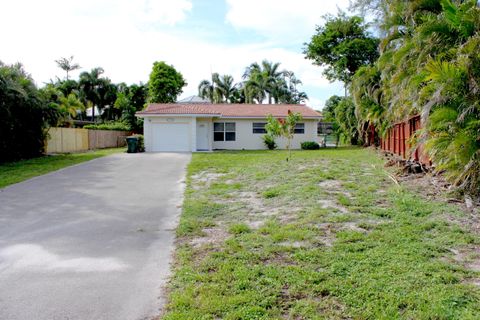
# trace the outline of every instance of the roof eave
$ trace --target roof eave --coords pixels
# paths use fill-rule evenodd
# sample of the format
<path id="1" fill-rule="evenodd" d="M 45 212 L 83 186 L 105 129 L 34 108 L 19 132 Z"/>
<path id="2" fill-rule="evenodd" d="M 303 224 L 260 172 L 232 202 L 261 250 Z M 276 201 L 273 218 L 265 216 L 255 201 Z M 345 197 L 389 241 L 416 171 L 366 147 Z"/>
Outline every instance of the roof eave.
<path id="1" fill-rule="evenodd" d="M 152 113 L 148 112 L 146 113 L 139 112 L 141 113 L 136 113 L 135 116 L 140 118 L 151 117 L 219 117 L 222 115 L 220 114 L 195 114 L 175 113 Z"/>
<path id="2" fill-rule="evenodd" d="M 231 119 L 264 119 L 268 117 L 268 115 L 248 116 L 231 116 L 219 114 L 192 114 L 166 113 L 137 113 L 134 115 L 140 118 L 151 117 L 173 117 L 171 116 L 178 117 L 214 117 Z M 316 119 L 321 120 L 323 116 L 302 116 L 303 119 Z M 287 115 L 274 115 L 274 117 L 284 117 Z"/>

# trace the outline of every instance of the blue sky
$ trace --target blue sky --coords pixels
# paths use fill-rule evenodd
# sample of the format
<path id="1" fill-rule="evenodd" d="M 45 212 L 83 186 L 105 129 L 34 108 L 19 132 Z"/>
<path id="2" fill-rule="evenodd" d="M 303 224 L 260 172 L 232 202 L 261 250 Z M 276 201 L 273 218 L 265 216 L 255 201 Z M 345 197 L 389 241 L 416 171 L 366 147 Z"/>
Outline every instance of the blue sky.
<path id="1" fill-rule="evenodd" d="M 153 61 L 166 61 L 182 73 L 189 84 L 184 90 L 183 97 L 197 93 L 198 82 L 209 77 L 211 71 L 223 74 L 232 74 L 238 82 L 246 66 L 264 59 L 281 63 L 281 67 L 295 72 L 305 85 L 301 88 L 311 97 L 307 104 L 319 110 L 330 95 L 343 93 L 342 83 L 330 83 L 321 75 L 322 69 L 305 60 L 302 51 L 305 42 L 309 41 L 324 14 L 337 12 L 338 8 L 347 9 L 348 0 L 326 1 L 300 0 L 129 0 L 18 0 L 0 2 L 0 34 L 2 41 L 0 60 L 6 63 L 21 62 L 39 85 L 57 76 L 64 77 L 63 73 L 55 64 L 54 59 L 73 55 L 82 68 L 79 72 L 99 66 L 105 68 L 105 74 L 115 82 L 137 83 L 147 81 Z"/>

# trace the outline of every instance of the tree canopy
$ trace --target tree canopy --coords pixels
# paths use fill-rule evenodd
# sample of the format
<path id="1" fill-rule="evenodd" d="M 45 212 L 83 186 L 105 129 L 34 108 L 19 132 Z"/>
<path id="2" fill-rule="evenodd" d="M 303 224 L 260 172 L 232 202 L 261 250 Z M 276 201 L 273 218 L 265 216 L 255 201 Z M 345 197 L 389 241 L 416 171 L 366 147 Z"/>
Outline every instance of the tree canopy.
<path id="1" fill-rule="evenodd" d="M 360 142 L 368 128 L 373 125 L 378 133 L 385 134 L 395 122 L 402 121 L 414 115 L 421 115 L 423 127 L 411 142 L 415 144 L 423 143 L 436 169 L 445 172 L 446 178 L 461 191 L 480 194 L 480 50 L 480 10 L 478 0 L 420 0 L 416 1 L 390 0 L 355 0 L 352 8 L 375 16 L 375 27 L 382 36 L 379 43 L 380 54 L 376 60 L 373 54 L 361 65 L 357 64 L 356 56 L 338 55 L 337 46 L 338 35 L 342 25 L 363 25 L 359 18 L 342 16 L 337 19 L 327 19 L 326 24 L 318 28 L 306 50 L 307 56 L 319 65 L 327 66 L 326 73 L 330 78 L 349 82 L 354 114 L 340 102 L 335 109 L 335 118 L 343 129 L 351 127 L 354 119 Z M 343 57 L 352 61 L 353 68 L 344 68 L 347 64 L 341 62 Z M 359 30 L 351 27 L 346 30 Z"/>
<path id="2" fill-rule="evenodd" d="M 48 126 L 56 124 L 59 115 L 57 110 L 47 104 L 31 78 L 25 71 L 21 64 L 11 65 L 6 65 L 0 62 L 0 137 L 0 162 L 12 161 L 22 159 L 29 158 L 41 155 L 44 150 L 44 142 L 47 136 Z"/>
<path id="3" fill-rule="evenodd" d="M 187 83 L 180 72 L 177 71 L 173 66 L 169 65 L 162 61 L 163 62 L 155 62 L 149 79 L 149 88 L 148 101 L 152 103 L 172 103 L 176 102 L 178 96 L 183 92 L 182 88 L 187 85 Z"/>
<path id="4" fill-rule="evenodd" d="M 231 75 L 220 75 L 217 73 L 213 73 L 210 80 L 202 80 L 198 86 L 199 96 L 208 99 L 213 103 L 257 103 L 261 104 L 265 102 L 277 104 L 281 103 L 292 104 L 304 103 L 308 98 L 307 93 L 298 90 L 302 84 L 301 80 L 297 78 L 294 72 L 280 69 L 280 63 L 273 63 L 267 60 L 263 60 L 260 64 L 255 62 L 251 64 L 245 69 L 242 82 L 236 83 Z"/>
<path id="5" fill-rule="evenodd" d="M 348 16 L 344 13 L 339 13 L 338 16 L 328 15 L 324 17 L 325 21 L 324 25 L 317 26 L 315 34 L 311 38 L 310 42 L 305 44 L 304 53 L 307 59 L 311 59 L 315 65 L 325 67 L 323 73 L 331 82 L 336 80 L 344 82 L 347 86 L 351 81 L 353 76 L 358 69 L 363 66 L 373 64 L 378 57 L 378 48 L 379 40 L 371 35 L 368 31 L 368 26 L 360 16 Z"/>

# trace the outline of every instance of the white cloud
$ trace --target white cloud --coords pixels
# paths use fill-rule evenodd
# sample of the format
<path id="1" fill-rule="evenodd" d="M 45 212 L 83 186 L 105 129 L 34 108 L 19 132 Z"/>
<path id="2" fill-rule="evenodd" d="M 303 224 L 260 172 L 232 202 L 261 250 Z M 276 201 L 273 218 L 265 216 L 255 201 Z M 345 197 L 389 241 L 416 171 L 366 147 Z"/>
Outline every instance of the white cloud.
<path id="1" fill-rule="evenodd" d="M 288 0 L 226 0 L 228 6 L 227 21 L 237 28 L 257 31 L 265 36 L 274 39 L 280 39 L 284 41 L 287 39 L 298 39 L 299 36 L 304 39 L 313 33 L 317 24 L 321 23 L 321 17 L 328 13 L 335 14 L 338 10 L 337 8 L 344 10 L 348 9 L 349 0 L 326 1 L 304 0 L 298 0 L 294 1 Z"/>
<path id="2" fill-rule="evenodd" d="M 277 47 L 271 43 L 256 43 L 232 45 L 213 43 L 196 36 L 193 32 L 183 32 L 179 29 L 172 29 L 171 24 L 181 23 L 193 8 L 191 1 L 141 0 L 90 0 L 76 1 L 54 0 L 37 1 L 18 0 L 0 3 L 0 37 L 2 41 L 2 50 L 0 59 L 7 63 L 22 62 L 27 70 L 39 84 L 57 76 L 64 77 L 64 73 L 56 66 L 54 59 L 73 55 L 83 69 L 70 75 L 75 78 L 79 72 L 100 66 L 105 69 L 105 74 L 115 82 L 137 83 L 141 81 L 146 82 L 154 61 L 164 61 L 175 66 L 184 76 L 190 84 L 184 90 L 183 96 L 196 94 L 198 84 L 201 80 L 209 77 L 211 71 L 232 74 L 239 82 L 245 67 L 255 61 L 259 62 L 264 59 L 282 63 L 282 68 L 294 71 L 307 87 L 325 91 L 332 86 L 321 74 L 321 69 L 312 65 L 300 52 Z M 316 101 L 315 92 L 307 92 L 312 101 Z"/>
<path id="3" fill-rule="evenodd" d="M 159 22 L 167 24 L 172 26 L 179 22 L 185 20 L 187 14 L 192 8 L 192 4 L 191 0 L 177 0 L 173 1 L 169 0 L 148 0 L 145 1 L 143 13 L 145 13 L 143 18 L 148 22 Z"/>

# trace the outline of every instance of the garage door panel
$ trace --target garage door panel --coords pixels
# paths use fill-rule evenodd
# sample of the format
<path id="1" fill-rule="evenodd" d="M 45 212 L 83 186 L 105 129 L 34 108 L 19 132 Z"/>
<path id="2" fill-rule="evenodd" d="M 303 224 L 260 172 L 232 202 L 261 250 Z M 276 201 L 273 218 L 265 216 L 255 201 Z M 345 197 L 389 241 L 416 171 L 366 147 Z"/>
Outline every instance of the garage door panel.
<path id="1" fill-rule="evenodd" d="M 152 152 L 171 151 L 190 151 L 190 132 L 189 128 L 191 126 L 187 123 L 163 124 L 165 123 L 157 124 L 152 125 Z"/>

